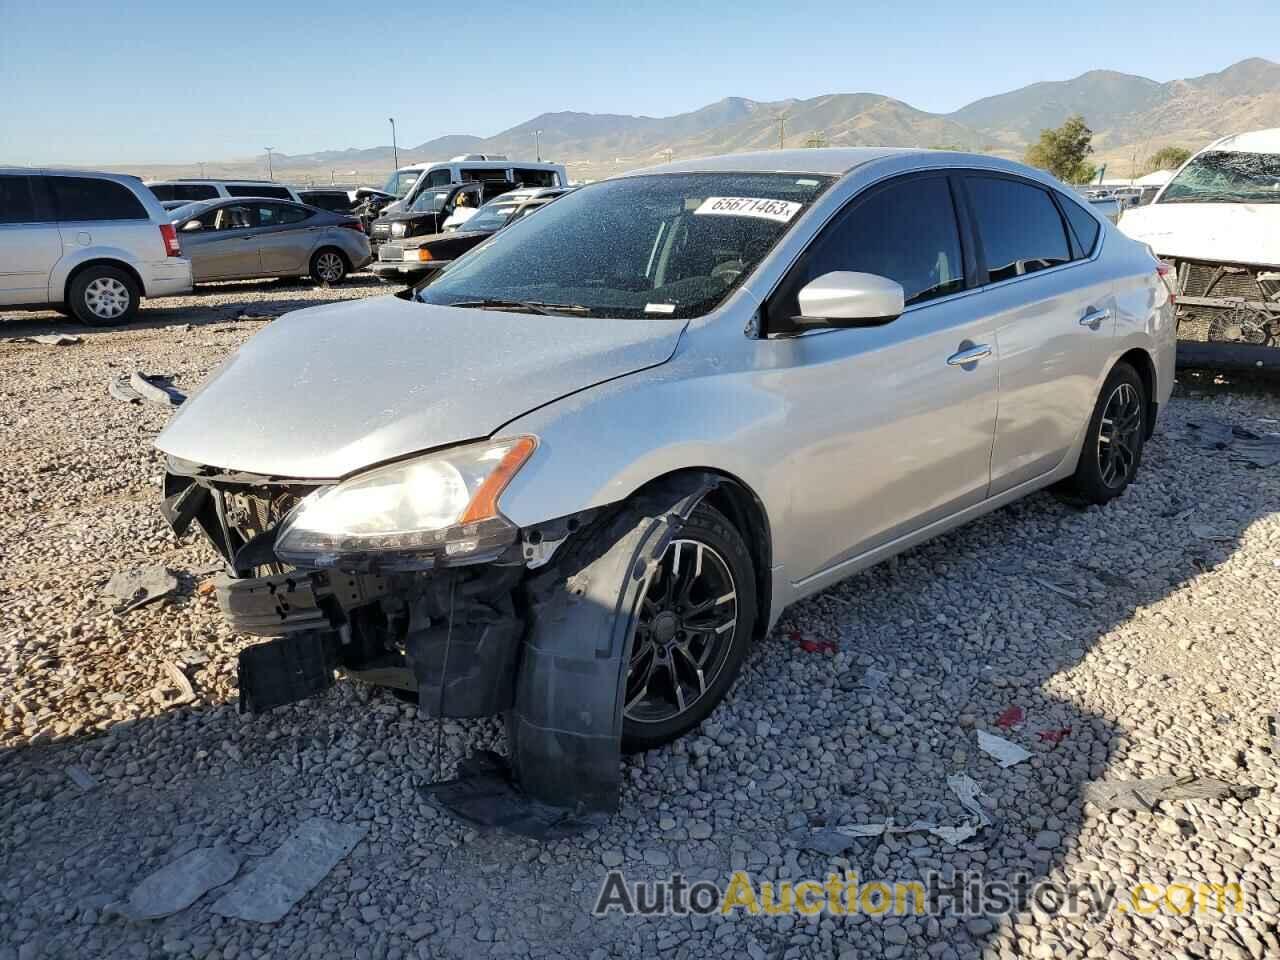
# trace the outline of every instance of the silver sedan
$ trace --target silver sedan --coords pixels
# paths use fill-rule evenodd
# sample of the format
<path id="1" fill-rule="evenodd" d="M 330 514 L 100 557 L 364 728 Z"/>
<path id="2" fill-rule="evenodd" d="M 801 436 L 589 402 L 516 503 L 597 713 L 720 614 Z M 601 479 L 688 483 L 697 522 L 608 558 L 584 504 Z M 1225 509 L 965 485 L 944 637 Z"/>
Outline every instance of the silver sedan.
<path id="1" fill-rule="evenodd" d="M 361 221 L 356 217 L 278 199 L 235 198 L 191 203 L 169 211 L 169 215 L 178 232 L 184 253 L 191 258 L 194 282 L 272 277 L 311 276 L 317 283 L 332 284 L 341 281 L 347 274 L 364 266 L 371 258 L 371 249 Z"/>
<path id="2" fill-rule="evenodd" d="M 333 683 L 334 669 L 399 688 L 429 715 L 505 714 L 512 772 L 527 798 L 604 809 L 617 803 L 619 749 L 650 749 L 695 728 L 729 690 L 749 648 L 791 604 L 892 555 L 1054 483 L 1087 502 L 1103 503 L 1125 492 L 1174 383 L 1174 311 L 1160 262 L 1046 173 L 990 157 L 917 150 L 852 149 L 757 153 L 677 163 L 586 186 L 487 240 L 415 294 L 317 307 L 281 319 L 253 338 L 180 412 L 156 443 L 168 455 L 165 512 L 178 531 L 197 521 L 229 563 L 221 603 L 237 628 L 283 637 L 245 651 L 240 670 L 242 704 L 256 710 L 314 695 Z"/>

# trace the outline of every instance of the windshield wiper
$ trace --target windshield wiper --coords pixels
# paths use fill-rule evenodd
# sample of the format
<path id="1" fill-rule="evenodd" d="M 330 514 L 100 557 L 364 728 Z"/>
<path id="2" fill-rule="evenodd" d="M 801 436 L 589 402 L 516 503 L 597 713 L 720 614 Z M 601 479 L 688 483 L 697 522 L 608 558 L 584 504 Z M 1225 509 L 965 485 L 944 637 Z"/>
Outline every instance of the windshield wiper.
<path id="1" fill-rule="evenodd" d="M 456 302 L 448 305 L 453 307 L 500 310 L 515 310 L 547 316 L 573 314 L 588 315 L 592 309 L 583 305 L 551 303 L 510 299 L 486 298 L 474 300 Z"/>

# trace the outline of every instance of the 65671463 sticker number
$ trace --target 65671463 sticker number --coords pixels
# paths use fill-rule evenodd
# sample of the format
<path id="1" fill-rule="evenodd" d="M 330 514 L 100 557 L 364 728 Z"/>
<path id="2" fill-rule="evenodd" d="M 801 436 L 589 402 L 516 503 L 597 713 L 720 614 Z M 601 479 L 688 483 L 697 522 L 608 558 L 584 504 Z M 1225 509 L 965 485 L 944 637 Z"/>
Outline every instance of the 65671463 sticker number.
<path id="1" fill-rule="evenodd" d="M 752 217 L 787 223 L 803 206 L 797 202 L 765 198 L 739 197 L 709 197 L 694 211 L 694 215 L 718 215 Z"/>

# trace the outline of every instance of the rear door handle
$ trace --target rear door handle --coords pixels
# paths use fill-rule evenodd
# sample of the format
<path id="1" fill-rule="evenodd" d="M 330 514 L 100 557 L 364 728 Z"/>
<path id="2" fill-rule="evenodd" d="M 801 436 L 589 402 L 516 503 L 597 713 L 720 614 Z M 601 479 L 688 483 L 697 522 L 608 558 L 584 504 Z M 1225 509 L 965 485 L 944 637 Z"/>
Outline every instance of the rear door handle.
<path id="1" fill-rule="evenodd" d="M 1079 325 L 1089 327 L 1094 330 L 1098 330 L 1103 322 L 1111 318 L 1111 312 L 1109 309 L 1090 309 L 1079 319 Z"/>
<path id="2" fill-rule="evenodd" d="M 947 365 L 964 367 L 990 357 L 992 352 L 990 346 L 985 344 L 978 344 L 959 351 L 947 358 Z"/>

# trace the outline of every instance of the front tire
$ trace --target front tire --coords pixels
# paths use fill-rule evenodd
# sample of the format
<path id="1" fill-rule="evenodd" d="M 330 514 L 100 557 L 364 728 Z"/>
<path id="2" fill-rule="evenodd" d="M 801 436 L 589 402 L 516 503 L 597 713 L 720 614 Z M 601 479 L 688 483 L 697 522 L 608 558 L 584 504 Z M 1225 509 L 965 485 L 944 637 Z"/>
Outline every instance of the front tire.
<path id="1" fill-rule="evenodd" d="M 1069 482 L 1070 491 L 1092 504 L 1104 504 L 1122 494 L 1135 477 L 1140 462 L 1147 431 L 1148 404 L 1144 384 L 1134 368 L 1123 361 L 1114 367 L 1105 382 L 1091 418 L 1076 472 Z"/>
<path id="2" fill-rule="evenodd" d="M 129 322 L 136 314 L 140 304 L 141 294 L 137 281 L 127 272 L 118 268 L 103 265 L 88 267 L 76 275 L 69 288 L 68 307 L 72 314 L 84 324 L 94 326 L 111 326 Z"/>
<path id="3" fill-rule="evenodd" d="M 323 248 L 315 252 L 311 258 L 309 270 L 310 275 L 315 282 L 323 286 L 332 286 L 342 281 L 348 272 L 348 266 L 344 255 L 339 251 L 333 248 Z"/>
<path id="4" fill-rule="evenodd" d="M 721 701 L 739 673 L 750 645 L 758 610 L 753 562 L 742 536 L 723 515 L 706 503 L 698 505 L 668 546 L 647 579 L 634 620 L 623 708 L 622 748 L 626 752 L 649 750 L 674 741 L 704 721 Z"/>

